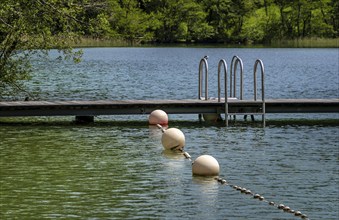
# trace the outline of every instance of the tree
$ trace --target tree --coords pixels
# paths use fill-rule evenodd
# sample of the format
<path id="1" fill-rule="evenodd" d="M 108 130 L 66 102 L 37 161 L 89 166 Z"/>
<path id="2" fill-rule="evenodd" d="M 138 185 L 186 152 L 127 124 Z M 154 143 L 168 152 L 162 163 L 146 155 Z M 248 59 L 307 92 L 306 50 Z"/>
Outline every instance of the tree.
<path id="1" fill-rule="evenodd" d="M 142 10 L 143 5 L 139 1 L 135 0 L 120 0 L 117 7 L 112 8 L 113 13 L 110 19 L 112 28 L 117 30 L 123 38 L 133 44 L 133 43 L 143 41 L 149 41 L 153 39 L 153 32 L 150 30 L 157 28 L 157 22 L 155 16 L 151 13 L 149 14 Z"/>
<path id="2" fill-rule="evenodd" d="M 208 24 L 214 27 L 214 40 L 218 42 L 234 42 L 232 43 L 243 41 L 241 34 L 244 22 L 246 18 L 250 13 L 256 9 L 255 4 L 257 2 L 246 0 L 200 0 L 201 4 L 204 5 L 205 10 L 208 14 L 207 18 Z"/>
<path id="3" fill-rule="evenodd" d="M 150 2 L 149 4 L 151 9 L 156 15 L 159 21 L 159 27 L 154 31 L 157 39 L 157 41 L 165 43 L 174 42 L 184 37 L 187 33 L 187 24 L 182 23 L 185 21 L 182 18 L 182 12 L 183 0 L 175 1 L 177 0 L 160 0 L 156 2 Z"/>
<path id="4" fill-rule="evenodd" d="M 110 18 L 115 15 L 113 9 L 120 7 L 117 0 L 88 0 L 82 3 L 83 10 L 78 15 L 85 24 L 81 26 L 83 31 L 83 35 L 90 37 L 99 39 L 108 38 L 116 38 L 119 36 L 116 30 L 111 27 Z"/>
<path id="5" fill-rule="evenodd" d="M 232 1 L 230 0 L 202 0 L 201 3 L 204 7 L 204 9 L 207 13 L 207 17 L 206 19 L 208 23 L 208 24 L 212 26 L 214 30 L 213 37 L 215 41 L 226 41 L 231 37 L 232 33 L 231 21 L 233 16 L 232 11 L 231 13 Z"/>
<path id="6" fill-rule="evenodd" d="M 36 57 L 47 56 L 49 50 L 53 48 L 57 49 L 62 53 L 64 58 L 73 58 L 74 61 L 79 61 L 81 54 L 79 51 L 73 51 L 70 45 L 77 39 L 79 29 L 78 26 L 82 23 L 77 17 L 78 13 L 82 10 L 81 6 L 77 0 L 53 0 L 49 1 L 41 0 L 2 0 L 0 7 L 0 99 L 15 92 L 24 92 L 28 95 L 30 94 L 24 89 L 22 81 L 30 78 L 31 70 L 31 60 Z"/>
<path id="7" fill-rule="evenodd" d="M 209 39 L 212 35 L 213 37 L 213 27 L 209 25 L 206 21 L 206 19 L 207 13 L 204 12 L 202 6 L 192 1 L 189 1 L 184 4 L 183 3 L 182 12 L 182 22 L 186 27 L 187 32 L 185 38 L 183 38 L 187 41 L 203 41 Z"/>
<path id="8" fill-rule="evenodd" d="M 155 15 L 157 20 L 157 26 L 154 30 L 155 36 L 157 41 L 166 43 L 177 42 L 183 42 L 200 41 L 208 39 L 212 34 L 212 28 L 206 21 L 206 14 L 202 5 L 193 0 L 160 0 L 156 1 L 145 1 L 146 11 Z"/>
<path id="9" fill-rule="evenodd" d="M 339 31 L 339 3 L 338 1 L 330 0 L 321 0 L 323 1 L 318 1 L 314 2 L 314 6 L 312 12 L 312 17 L 310 21 L 311 25 L 310 30 L 312 36 L 323 37 L 338 37 Z"/>

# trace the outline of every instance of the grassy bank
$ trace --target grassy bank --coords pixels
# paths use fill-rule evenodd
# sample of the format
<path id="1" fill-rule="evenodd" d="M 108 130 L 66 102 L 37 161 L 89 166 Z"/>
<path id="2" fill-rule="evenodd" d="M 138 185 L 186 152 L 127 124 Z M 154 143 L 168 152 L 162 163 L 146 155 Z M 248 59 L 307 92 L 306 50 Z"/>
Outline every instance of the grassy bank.
<path id="1" fill-rule="evenodd" d="M 217 47 L 263 47 L 288 48 L 339 48 L 339 38 L 309 38 L 289 40 L 278 40 L 274 41 L 270 44 L 247 44 L 249 45 L 239 44 L 234 45 L 232 44 L 202 44 L 204 43 L 194 44 L 177 43 L 169 44 L 164 44 L 146 43 L 146 44 L 134 41 L 130 41 L 121 39 L 98 39 L 83 37 L 77 43 L 72 46 L 75 47 L 120 47 L 143 46 L 171 46 L 186 47 L 184 46 L 193 47 L 204 47 L 208 46 Z"/>
<path id="2" fill-rule="evenodd" d="M 272 43 L 271 46 L 273 47 L 277 47 L 296 48 L 339 48 L 339 38 L 329 39 L 331 38 L 306 38 L 302 39 L 284 40 L 278 40 Z"/>
<path id="3" fill-rule="evenodd" d="M 71 46 L 76 47 L 126 47 L 138 45 L 137 43 L 136 43 L 121 39 L 99 39 L 83 37 L 75 44 Z"/>

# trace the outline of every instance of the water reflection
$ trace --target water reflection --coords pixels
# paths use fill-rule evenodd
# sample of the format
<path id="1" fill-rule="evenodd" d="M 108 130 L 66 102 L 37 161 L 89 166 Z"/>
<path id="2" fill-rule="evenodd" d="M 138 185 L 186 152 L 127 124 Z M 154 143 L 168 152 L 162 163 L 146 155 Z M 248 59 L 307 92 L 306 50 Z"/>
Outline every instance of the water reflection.
<path id="1" fill-rule="evenodd" d="M 155 140 L 161 140 L 162 134 L 161 128 L 160 130 L 156 125 L 149 125 L 149 134 L 150 138 L 154 139 Z M 168 125 L 164 125 L 165 126 L 162 126 L 164 130 L 165 128 L 165 131 L 168 127 Z"/>
<path id="2" fill-rule="evenodd" d="M 193 175 L 193 179 L 192 177 L 193 183 L 197 183 L 196 184 L 204 186 L 204 185 L 208 185 L 208 187 L 209 189 L 211 185 L 218 185 L 218 183 L 215 179 L 215 177 L 211 177 L 199 176 Z"/>
<path id="3" fill-rule="evenodd" d="M 185 159 L 185 158 L 182 152 L 178 151 L 176 151 L 164 149 L 162 152 L 162 156 L 164 156 L 166 158 L 174 160 L 180 160 Z"/>

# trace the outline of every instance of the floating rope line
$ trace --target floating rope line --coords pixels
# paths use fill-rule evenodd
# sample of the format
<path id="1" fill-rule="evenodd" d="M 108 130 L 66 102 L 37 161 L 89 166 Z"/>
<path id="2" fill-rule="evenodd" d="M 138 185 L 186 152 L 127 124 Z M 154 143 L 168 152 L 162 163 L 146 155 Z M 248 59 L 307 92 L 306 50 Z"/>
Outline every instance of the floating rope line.
<path id="1" fill-rule="evenodd" d="M 258 199 L 260 201 L 266 202 L 268 205 L 273 206 L 285 212 L 293 214 L 298 217 L 300 217 L 303 219 L 309 219 L 307 215 L 302 213 L 299 211 L 291 209 L 290 207 L 283 204 L 278 204 L 272 201 L 269 201 L 265 199 L 262 195 L 253 193 L 251 190 L 241 187 L 236 185 L 230 184 L 224 179 L 220 177 L 213 178 L 223 185 L 229 186 L 234 189 L 244 194 L 252 196 L 254 199 Z M 186 152 L 182 149 L 177 149 L 182 153 L 185 158 L 191 161 L 192 161 L 191 157 L 188 152 Z"/>
<path id="2" fill-rule="evenodd" d="M 227 180 L 220 177 L 213 178 L 223 185 L 229 186 L 230 187 L 244 194 L 251 196 L 253 198 L 266 203 L 271 206 L 275 207 L 285 212 L 293 214 L 297 217 L 299 217 L 303 219 L 309 219 L 307 215 L 302 213 L 299 211 L 291 209 L 290 207 L 283 204 L 278 204 L 272 201 L 269 201 L 265 199 L 262 195 L 254 193 L 250 190 L 236 185 L 230 184 L 227 181 Z M 183 156 L 191 162 L 191 165 L 195 164 L 193 163 L 190 155 L 188 152 L 184 151 L 183 146 L 182 147 L 178 145 L 171 148 L 169 149 L 173 151 L 178 151 L 182 153 Z M 164 134 L 165 130 L 161 125 L 157 124 L 157 126 Z"/>
<path id="3" fill-rule="evenodd" d="M 160 124 L 156 124 L 156 125 L 162 132 L 163 134 L 165 131 L 165 130 Z"/>
<path id="4" fill-rule="evenodd" d="M 190 161 L 192 161 L 191 157 L 188 152 L 186 152 L 182 149 L 178 149 L 181 153 L 182 151 L 183 156 Z"/>

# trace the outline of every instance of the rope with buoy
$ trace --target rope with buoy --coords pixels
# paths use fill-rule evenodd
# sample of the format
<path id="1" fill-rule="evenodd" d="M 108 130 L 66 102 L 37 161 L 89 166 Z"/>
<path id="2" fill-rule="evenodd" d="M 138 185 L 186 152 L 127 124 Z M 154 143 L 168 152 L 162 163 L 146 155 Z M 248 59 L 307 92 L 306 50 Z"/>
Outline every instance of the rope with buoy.
<path id="1" fill-rule="evenodd" d="M 173 151 L 173 150 L 177 150 L 181 152 L 184 156 L 184 157 L 190 161 L 192 161 L 191 157 L 192 156 L 188 154 L 190 153 L 185 152 L 183 147 L 184 146 L 180 147 L 182 145 L 177 144 L 176 146 L 174 143 L 174 146 L 169 146 L 168 148 Z M 159 124 L 157 124 L 157 126 L 161 131 L 164 134 L 166 130 Z M 178 134 L 180 133 L 177 130 Z M 164 147 L 166 148 L 165 145 Z M 164 142 L 163 140 L 162 142 Z"/>
<path id="2" fill-rule="evenodd" d="M 301 217 L 303 219 L 308 219 L 307 215 L 302 213 L 299 211 L 291 209 L 290 207 L 283 204 L 278 204 L 272 201 L 266 200 L 262 195 L 254 193 L 250 190 L 239 186 L 228 183 L 226 179 L 219 177 L 219 165 L 217 161 L 214 157 L 208 155 L 204 155 L 200 156 L 195 160 L 193 162 L 191 157 L 189 153 L 184 150 L 185 142 L 185 138 L 182 132 L 178 129 L 174 128 L 170 128 L 165 130 L 159 123 L 155 125 L 163 132 L 162 139 L 162 144 L 165 149 L 173 151 L 177 151 L 181 152 L 183 156 L 187 159 L 192 162 L 192 168 L 192 172 L 194 175 L 207 176 L 218 176 L 214 179 L 223 185 L 228 186 L 244 194 L 252 196 L 252 198 L 257 199 L 260 201 L 266 202 L 268 205 L 273 206 L 285 212 L 293 214 L 297 217 Z"/>

